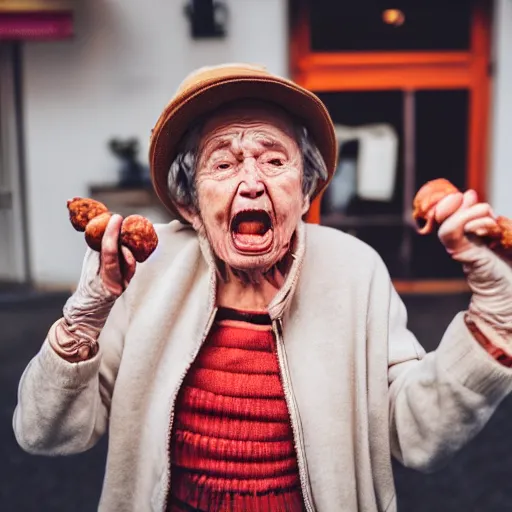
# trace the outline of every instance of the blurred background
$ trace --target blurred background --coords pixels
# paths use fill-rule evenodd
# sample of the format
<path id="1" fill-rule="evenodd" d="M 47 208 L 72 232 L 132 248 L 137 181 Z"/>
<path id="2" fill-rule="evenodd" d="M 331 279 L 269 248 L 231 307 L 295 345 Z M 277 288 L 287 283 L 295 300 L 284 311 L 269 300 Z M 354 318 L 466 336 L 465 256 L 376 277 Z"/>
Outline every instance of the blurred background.
<path id="1" fill-rule="evenodd" d="M 412 198 L 419 187 L 432 178 L 445 177 L 461 188 L 472 188 L 500 214 L 512 217 L 512 143 L 512 0 L 151 0 L 0 0 L 0 511 L 91 511 L 97 508 L 105 461 L 106 440 L 86 454 L 60 459 L 28 456 L 16 444 L 10 427 L 19 377 L 40 346 L 78 278 L 86 242 L 70 225 L 65 201 L 75 196 L 92 196 L 121 214 L 141 213 L 155 222 L 169 222 L 170 215 L 160 207 L 148 183 L 147 154 L 150 133 L 154 123 L 183 78 L 197 67 L 227 62 L 259 63 L 317 93 L 327 106 L 336 125 L 340 151 L 337 173 L 324 196 L 313 204 L 307 219 L 349 232 L 373 246 L 384 259 L 409 311 L 410 327 L 427 350 L 434 350 L 453 315 L 467 306 L 468 293 L 459 267 L 451 262 L 434 236 L 419 237 L 411 221 Z M 512 511 L 512 400 L 505 400 L 487 428 L 444 469 L 427 477 L 395 465 L 399 505 L 401 511 Z"/>

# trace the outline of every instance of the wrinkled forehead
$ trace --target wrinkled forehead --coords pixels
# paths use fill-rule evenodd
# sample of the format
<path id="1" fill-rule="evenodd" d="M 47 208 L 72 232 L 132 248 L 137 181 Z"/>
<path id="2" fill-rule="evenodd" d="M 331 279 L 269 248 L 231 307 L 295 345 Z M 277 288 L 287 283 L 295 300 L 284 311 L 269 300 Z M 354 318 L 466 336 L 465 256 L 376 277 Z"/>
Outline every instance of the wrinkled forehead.
<path id="1" fill-rule="evenodd" d="M 275 135 L 276 137 L 289 138 L 297 141 L 297 125 L 289 114 L 283 109 L 277 105 L 267 102 L 252 100 L 242 100 L 224 106 L 209 116 L 204 123 L 201 132 L 201 140 L 200 147 L 204 147 L 204 144 L 213 137 L 226 133 L 254 129 L 264 130 Z"/>

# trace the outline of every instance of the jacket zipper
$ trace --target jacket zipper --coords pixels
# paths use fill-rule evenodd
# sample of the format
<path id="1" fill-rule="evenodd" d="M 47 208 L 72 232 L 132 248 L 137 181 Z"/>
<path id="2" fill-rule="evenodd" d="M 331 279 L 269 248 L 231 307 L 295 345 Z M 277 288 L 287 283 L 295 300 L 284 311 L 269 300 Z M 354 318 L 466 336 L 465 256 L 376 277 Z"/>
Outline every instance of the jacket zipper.
<path id="1" fill-rule="evenodd" d="M 167 503 L 169 499 L 171 486 L 171 464 L 170 460 L 171 441 L 175 408 L 176 397 L 189 370 L 196 358 L 210 330 L 215 318 L 218 308 L 214 307 L 211 313 L 199 344 L 194 352 L 193 356 L 190 360 L 181 376 L 176 390 L 171 399 L 171 405 L 168 425 L 169 425 L 166 450 L 168 462 L 167 467 L 167 484 L 162 507 L 162 512 L 165 512 L 167 508 Z"/>
<path id="2" fill-rule="evenodd" d="M 284 394 L 290 414 L 296 447 L 298 467 L 302 491 L 306 509 L 307 512 L 315 512 L 310 490 L 304 444 L 298 409 L 294 396 L 291 390 L 289 371 L 286 356 L 283 337 L 282 321 L 280 317 L 272 321 L 272 327 L 276 340 L 277 353 L 282 379 Z"/>

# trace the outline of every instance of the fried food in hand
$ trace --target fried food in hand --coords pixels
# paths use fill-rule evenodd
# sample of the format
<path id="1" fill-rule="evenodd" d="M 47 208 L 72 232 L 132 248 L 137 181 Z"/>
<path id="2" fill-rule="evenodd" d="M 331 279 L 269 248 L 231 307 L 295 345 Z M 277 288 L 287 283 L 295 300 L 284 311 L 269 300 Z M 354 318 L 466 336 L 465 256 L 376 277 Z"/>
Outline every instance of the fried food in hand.
<path id="1" fill-rule="evenodd" d="M 444 178 L 440 178 L 428 182 L 419 189 L 413 201 L 413 218 L 416 223 L 419 234 L 428 234 L 434 229 L 435 219 L 435 207 L 439 201 L 448 195 L 459 191 L 453 184 Z"/>
<path id="2" fill-rule="evenodd" d="M 85 232 L 85 239 L 90 248 L 99 252 L 106 227 L 113 214 L 103 203 L 87 198 L 75 197 L 67 202 L 71 224 L 78 231 Z M 158 238 L 152 223 L 147 219 L 139 215 L 130 215 L 123 220 L 118 243 L 127 247 L 132 253 L 136 261 L 140 263 L 145 261 L 151 255 L 158 245 Z"/>
<path id="3" fill-rule="evenodd" d="M 488 233 L 487 237 L 488 244 L 491 249 L 496 249 L 505 251 L 508 254 L 512 256 L 512 220 L 506 217 L 500 216 L 496 218 L 497 226 Z"/>
<path id="4" fill-rule="evenodd" d="M 417 193 L 413 201 L 413 218 L 416 223 L 418 233 L 425 234 L 432 232 L 435 226 L 435 208 L 439 201 L 448 195 L 459 191 L 452 183 L 442 177 L 428 182 L 421 187 Z M 497 226 L 488 232 L 482 239 L 491 249 L 496 251 L 509 258 L 512 258 L 512 220 L 502 216 L 496 218 Z"/>
<path id="5" fill-rule="evenodd" d="M 136 261 L 143 262 L 149 257 L 156 248 L 158 241 L 157 235 L 153 226 L 147 219 L 139 215 L 130 215 L 124 219 L 121 229 L 120 240 L 121 244 L 127 247 L 132 253 Z"/>
<path id="6" fill-rule="evenodd" d="M 100 214 L 108 212 L 108 208 L 100 202 L 92 199 L 86 198 L 76 197 L 67 201 L 67 205 L 69 212 L 71 222 L 74 228 L 78 231 L 84 232 L 89 221 Z"/>

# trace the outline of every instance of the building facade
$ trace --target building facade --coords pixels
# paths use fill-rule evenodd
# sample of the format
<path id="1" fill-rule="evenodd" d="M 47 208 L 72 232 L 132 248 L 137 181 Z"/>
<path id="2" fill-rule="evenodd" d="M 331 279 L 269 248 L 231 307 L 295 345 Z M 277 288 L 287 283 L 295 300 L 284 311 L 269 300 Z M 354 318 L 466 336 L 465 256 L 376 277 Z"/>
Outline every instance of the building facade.
<path id="1" fill-rule="evenodd" d="M 141 144 L 140 159 L 145 164 L 150 132 L 159 114 L 183 78 L 197 67 L 225 62 L 249 62 L 264 65 L 274 72 L 300 80 L 296 67 L 294 28 L 296 3 L 285 0 L 224 0 L 227 8 L 226 37 L 198 40 L 191 36 L 189 20 L 184 12 L 184 0 L 157 0 L 150 4 L 134 0 L 91 0 L 73 4 L 73 35 L 59 40 L 23 40 L 16 58 L 19 68 L 18 91 L 11 93 L 19 98 L 19 139 L 8 143 L 21 145 L 21 161 L 10 164 L 11 174 L 13 166 L 18 166 L 22 185 L 14 193 L 23 195 L 25 219 L 20 209 L 8 220 L 0 214 L 0 226 L 10 244 L 0 244 L 0 279 L 31 279 L 36 286 L 71 286 L 76 282 L 85 248 L 83 237 L 72 229 L 67 216 L 66 200 L 75 196 L 89 196 L 93 186 L 117 182 L 119 162 L 108 148 L 108 141 L 113 138 L 137 138 Z M 508 197 L 508 190 L 512 189 L 512 145 L 508 139 L 512 127 L 512 0 L 497 0 L 490 5 L 489 98 L 486 109 L 487 126 L 478 133 L 486 140 L 484 169 L 478 170 L 485 195 L 498 213 L 512 217 L 512 203 Z M 346 95 L 331 103 L 333 111 L 358 102 Z M 13 43 L 6 36 L 0 46 L 6 48 Z M 3 158 L 3 175 L 7 174 L 8 162 Z M 439 277 L 450 277 L 449 272 L 442 269 Z M 409 278 L 420 277 L 414 269 Z M 4 118 L 9 115 L 4 109 L 0 114 Z M 435 273 L 422 277 L 436 278 Z"/>

